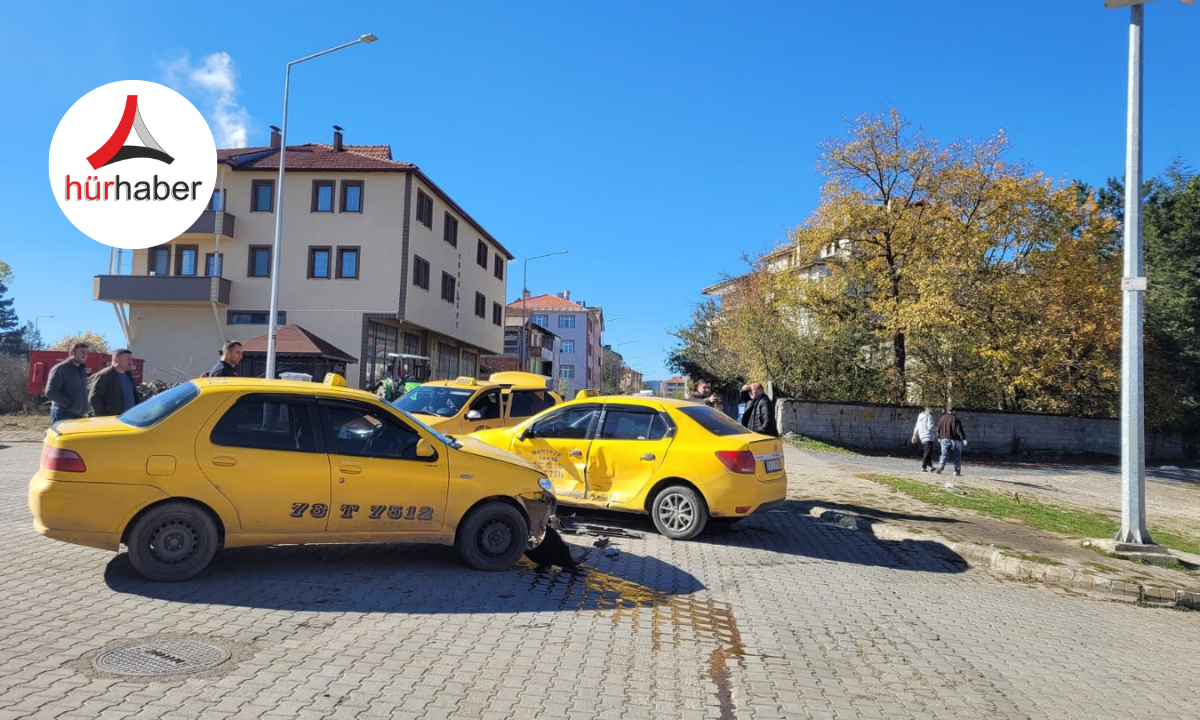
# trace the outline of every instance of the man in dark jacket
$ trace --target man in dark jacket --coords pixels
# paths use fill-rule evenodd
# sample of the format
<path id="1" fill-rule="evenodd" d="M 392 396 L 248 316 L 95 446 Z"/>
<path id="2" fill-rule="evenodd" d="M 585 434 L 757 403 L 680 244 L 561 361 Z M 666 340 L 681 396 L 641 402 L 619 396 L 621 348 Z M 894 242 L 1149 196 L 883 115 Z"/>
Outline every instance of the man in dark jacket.
<path id="1" fill-rule="evenodd" d="M 720 401 L 720 397 L 713 392 L 711 381 L 705 379 L 701 379 L 696 383 L 695 392 L 687 399 L 693 402 L 707 405 L 709 407 L 716 409 Z"/>
<path id="2" fill-rule="evenodd" d="M 88 375 L 85 363 L 90 347 L 87 343 L 77 342 L 72 346 L 68 358 L 52 367 L 48 375 L 45 394 L 51 401 L 51 422 L 85 417 L 88 412 Z"/>
<path id="3" fill-rule="evenodd" d="M 212 369 L 209 374 L 209 377 L 237 377 L 238 373 L 235 370 L 235 366 L 240 362 L 243 352 L 241 343 L 237 341 L 228 341 L 223 346 L 220 352 L 220 360 Z"/>
<path id="4" fill-rule="evenodd" d="M 775 416 L 775 410 L 773 402 L 765 393 L 761 383 L 750 383 L 750 390 L 751 400 L 741 420 L 741 424 L 753 432 L 771 436 L 778 437 L 778 431 Z"/>
<path id="5" fill-rule="evenodd" d="M 96 373 L 93 379 L 88 398 L 94 416 L 108 416 L 119 415 L 133 407 L 142 400 L 130 369 L 132 355 L 130 350 L 122 348 L 115 351 L 110 366 Z"/>
<path id="6" fill-rule="evenodd" d="M 962 423 L 956 416 L 952 407 L 947 407 L 946 412 L 939 420 L 937 426 L 937 433 L 941 447 L 940 463 L 936 471 L 938 475 L 942 473 L 948 458 L 952 455 L 954 463 L 954 476 L 961 476 L 961 462 L 962 452 L 967 443 Z"/>

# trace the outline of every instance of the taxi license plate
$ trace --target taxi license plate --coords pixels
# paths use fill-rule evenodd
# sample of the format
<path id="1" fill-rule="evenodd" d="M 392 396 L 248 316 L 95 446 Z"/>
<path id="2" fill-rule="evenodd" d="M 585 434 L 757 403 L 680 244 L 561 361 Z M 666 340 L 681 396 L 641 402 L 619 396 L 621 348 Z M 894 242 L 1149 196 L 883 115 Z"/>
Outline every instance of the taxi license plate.
<path id="1" fill-rule="evenodd" d="M 765 461 L 765 468 L 766 472 L 777 472 L 782 470 L 782 459 L 769 459 Z"/>

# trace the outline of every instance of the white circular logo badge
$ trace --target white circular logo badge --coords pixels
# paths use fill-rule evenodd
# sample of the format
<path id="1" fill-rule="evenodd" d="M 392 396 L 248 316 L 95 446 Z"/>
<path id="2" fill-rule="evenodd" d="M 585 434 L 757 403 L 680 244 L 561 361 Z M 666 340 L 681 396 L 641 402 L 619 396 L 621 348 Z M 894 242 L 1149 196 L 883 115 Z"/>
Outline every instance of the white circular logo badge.
<path id="1" fill-rule="evenodd" d="M 67 111 L 54 133 L 49 154 L 49 177 L 52 192 L 67 218 L 82 232 L 101 243 L 120 248 L 141 249 L 165 243 L 185 232 L 208 206 L 212 197 L 216 168 L 215 140 L 203 116 L 186 98 L 166 87 L 152 82 L 131 80 L 106 84 L 86 94 Z"/>

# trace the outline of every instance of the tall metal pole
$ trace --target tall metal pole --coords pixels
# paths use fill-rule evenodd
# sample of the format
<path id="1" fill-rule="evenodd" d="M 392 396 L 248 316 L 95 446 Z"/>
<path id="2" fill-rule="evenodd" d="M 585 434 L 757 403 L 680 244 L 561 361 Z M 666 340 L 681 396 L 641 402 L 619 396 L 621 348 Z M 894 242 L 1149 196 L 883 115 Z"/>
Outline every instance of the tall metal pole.
<path id="1" fill-rule="evenodd" d="M 1145 283 L 1143 263 L 1142 228 L 1142 79 L 1144 6 L 1140 3 L 1130 6 L 1130 29 L 1127 126 L 1127 171 L 1125 187 L 1124 232 L 1124 264 L 1122 332 L 1121 455 L 1122 485 L 1122 524 L 1116 540 L 1123 543 L 1152 544 L 1145 520 L 1144 392 L 1143 377 L 1143 306 Z"/>
<path id="2" fill-rule="evenodd" d="M 522 292 L 522 322 L 520 336 L 520 370 L 523 372 L 527 371 L 526 364 L 526 327 L 527 323 L 526 314 L 526 299 L 528 294 L 527 283 L 527 270 L 529 258 L 526 258 L 523 263 Z"/>

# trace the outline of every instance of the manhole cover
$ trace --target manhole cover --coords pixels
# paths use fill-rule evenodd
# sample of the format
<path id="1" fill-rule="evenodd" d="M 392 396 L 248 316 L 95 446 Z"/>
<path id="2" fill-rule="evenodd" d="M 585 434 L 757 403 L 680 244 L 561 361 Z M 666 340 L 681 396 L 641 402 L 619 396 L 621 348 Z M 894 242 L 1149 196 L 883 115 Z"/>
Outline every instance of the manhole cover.
<path id="1" fill-rule="evenodd" d="M 194 673 L 213 668 L 230 658 L 230 652 L 219 646 L 203 642 L 188 640 L 170 640 L 132 644 L 105 651 L 95 658 L 93 665 L 96 669 L 108 673 L 131 676 L 162 676 Z"/>

